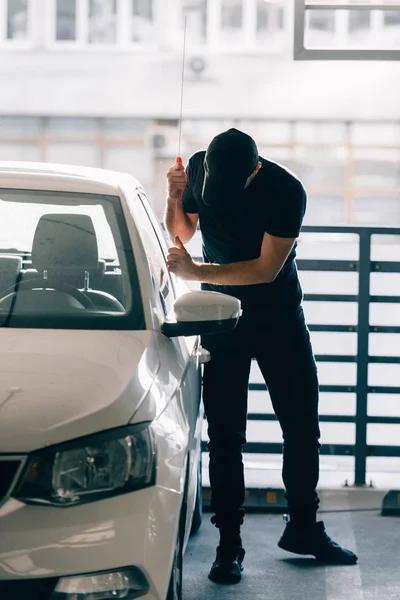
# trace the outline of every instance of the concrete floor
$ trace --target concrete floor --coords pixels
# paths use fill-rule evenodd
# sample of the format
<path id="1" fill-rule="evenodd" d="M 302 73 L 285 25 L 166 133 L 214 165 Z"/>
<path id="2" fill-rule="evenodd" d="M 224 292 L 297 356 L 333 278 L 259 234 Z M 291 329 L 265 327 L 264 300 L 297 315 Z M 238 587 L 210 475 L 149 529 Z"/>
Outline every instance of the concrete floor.
<path id="1" fill-rule="evenodd" d="M 207 575 L 215 554 L 215 548 L 218 542 L 218 532 L 209 522 L 210 515 L 206 513 L 200 531 L 191 538 L 185 555 L 184 570 L 184 600 L 229 600 L 233 599 L 260 600 L 400 600 L 400 517 L 380 517 L 380 510 L 383 493 L 372 490 L 350 490 L 334 492 L 322 491 L 321 518 L 325 523 L 329 535 L 342 545 L 356 552 L 359 557 L 359 565 L 348 567 L 325 567 L 317 564 L 313 558 L 299 557 L 285 553 L 275 545 L 283 529 L 282 515 L 254 514 L 247 515 L 243 531 L 243 539 L 246 550 L 245 567 L 242 582 L 235 586 L 219 586 L 209 581 Z"/>

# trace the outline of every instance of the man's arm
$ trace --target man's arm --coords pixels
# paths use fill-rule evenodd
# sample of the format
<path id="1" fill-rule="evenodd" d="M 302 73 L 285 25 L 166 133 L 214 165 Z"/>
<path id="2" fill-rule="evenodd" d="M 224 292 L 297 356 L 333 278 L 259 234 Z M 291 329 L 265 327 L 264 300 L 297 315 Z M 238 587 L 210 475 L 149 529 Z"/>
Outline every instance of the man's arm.
<path id="1" fill-rule="evenodd" d="M 174 199 L 167 197 L 164 219 L 165 226 L 173 243 L 175 242 L 175 236 L 179 237 L 185 243 L 189 241 L 196 232 L 198 220 L 198 214 L 189 214 L 184 212 L 182 206 L 182 199 Z"/>
<path id="2" fill-rule="evenodd" d="M 184 279 L 219 285 L 235 286 L 268 283 L 273 283 L 287 259 L 295 243 L 296 238 L 281 238 L 265 233 L 262 244 L 260 255 L 257 259 L 223 265 L 215 264 L 201 264 L 194 262 L 178 239 L 177 248 L 170 248 L 168 258 L 168 268 L 178 276 Z"/>
<path id="3" fill-rule="evenodd" d="M 167 171 L 167 195 L 164 219 L 165 226 L 169 234 L 171 240 L 174 244 L 176 236 L 185 242 L 189 241 L 196 232 L 198 220 L 198 214 L 188 214 L 183 210 L 182 199 L 187 183 L 187 176 L 184 168 L 181 163 L 176 163 Z"/>

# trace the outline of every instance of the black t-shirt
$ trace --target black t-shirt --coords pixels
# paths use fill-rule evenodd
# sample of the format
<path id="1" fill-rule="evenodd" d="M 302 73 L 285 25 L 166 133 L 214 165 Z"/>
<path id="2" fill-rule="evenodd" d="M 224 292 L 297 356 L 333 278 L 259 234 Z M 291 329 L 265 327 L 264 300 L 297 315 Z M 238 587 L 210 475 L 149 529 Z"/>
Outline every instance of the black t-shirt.
<path id="1" fill-rule="evenodd" d="M 187 183 L 182 200 L 184 212 L 198 214 L 203 243 L 203 258 L 206 263 L 226 264 L 259 258 L 263 237 L 266 232 L 273 236 L 285 238 L 297 238 L 300 232 L 306 206 L 306 193 L 302 184 L 293 174 L 277 163 L 260 157 L 262 167 L 251 183 L 244 191 L 239 202 L 221 210 L 214 209 L 206 205 L 201 198 L 204 179 L 204 163 L 205 151 L 195 153 L 189 160 L 186 171 L 187 175 Z M 201 289 L 212 290 L 232 295 L 241 300 L 244 316 L 252 314 L 266 317 L 295 311 L 301 305 L 302 293 L 295 262 L 296 244 L 275 281 L 271 283 L 240 286 L 226 286 L 203 284 Z"/>

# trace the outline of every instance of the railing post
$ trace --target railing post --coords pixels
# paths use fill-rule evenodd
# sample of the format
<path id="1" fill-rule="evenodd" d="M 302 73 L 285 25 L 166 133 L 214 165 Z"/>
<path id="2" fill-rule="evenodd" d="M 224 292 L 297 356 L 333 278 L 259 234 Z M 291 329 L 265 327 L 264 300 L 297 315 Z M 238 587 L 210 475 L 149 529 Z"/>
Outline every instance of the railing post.
<path id="1" fill-rule="evenodd" d="M 359 237 L 360 241 L 359 252 L 359 282 L 358 305 L 358 329 L 357 352 L 357 375 L 356 398 L 356 421 L 355 444 L 355 485 L 365 485 L 366 481 L 367 439 L 368 409 L 368 372 L 369 350 L 369 316 L 370 294 L 370 271 L 371 249 L 371 235 L 368 229 L 360 232 Z"/>

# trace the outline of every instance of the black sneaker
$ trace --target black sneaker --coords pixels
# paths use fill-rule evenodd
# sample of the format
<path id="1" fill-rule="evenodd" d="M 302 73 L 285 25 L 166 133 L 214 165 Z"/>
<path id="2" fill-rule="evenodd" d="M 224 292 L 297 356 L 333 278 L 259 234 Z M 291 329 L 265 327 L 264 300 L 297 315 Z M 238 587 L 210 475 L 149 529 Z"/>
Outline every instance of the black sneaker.
<path id="1" fill-rule="evenodd" d="M 289 522 L 286 526 L 285 530 L 278 544 L 281 549 L 297 554 L 306 555 L 312 555 L 320 562 L 328 564 L 352 565 L 356 563 L 358 558 L 354 553 L 341 547 L 327 535 L 323 522 L 317 522 L 312 529 L 303 529 Z"/>
<path id="2" fill-rule="evenodd" d="M 243 547 L 235 548 L 230 547 L 218 546 L 217 550 L 216 559 L 212 566 L 209 575 L 209 579 L 216 583 L 227 584 L 235 584 L 240 582 L 243 568 L 242 564 L 245 556 L 245 551 Z"/>

